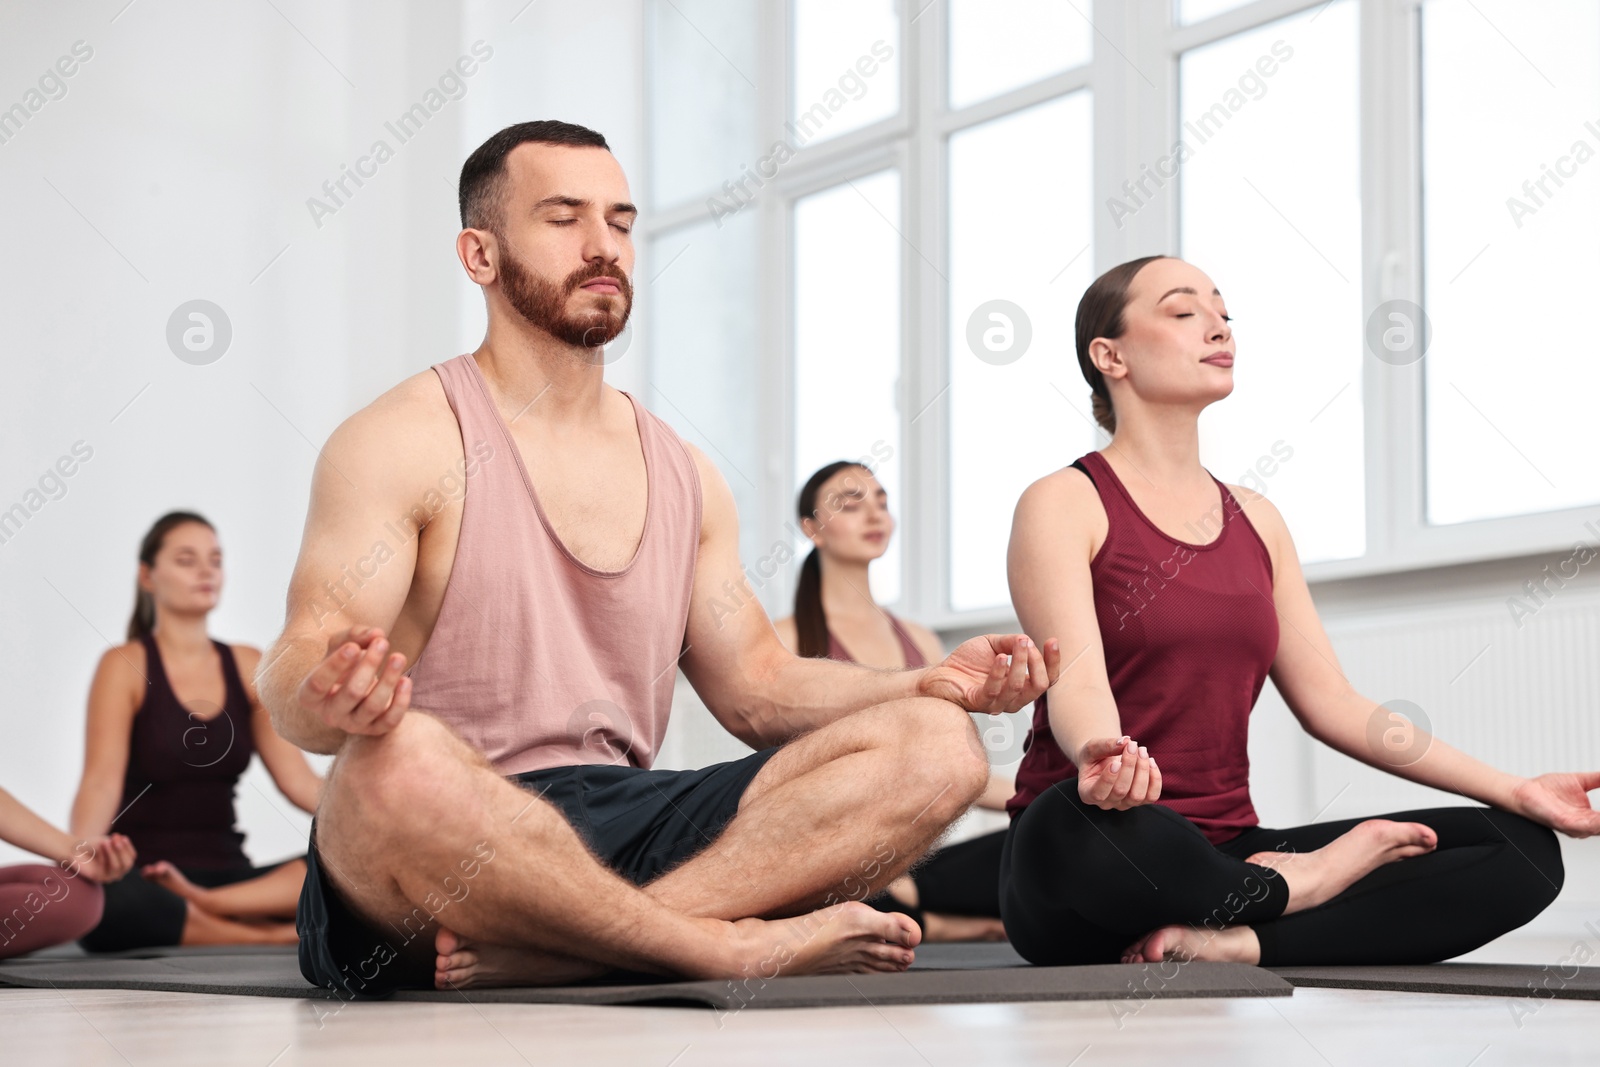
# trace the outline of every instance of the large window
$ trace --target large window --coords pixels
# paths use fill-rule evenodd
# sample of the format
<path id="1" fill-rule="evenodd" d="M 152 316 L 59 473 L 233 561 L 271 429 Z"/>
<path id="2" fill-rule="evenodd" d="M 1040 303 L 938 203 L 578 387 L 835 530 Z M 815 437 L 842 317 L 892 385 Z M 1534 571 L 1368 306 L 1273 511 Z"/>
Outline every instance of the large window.
<path id="1" fill-rule="evenodd" d="M 1200 22 L 1235 9 L 1248 2 L 1248 0 L 1175 0 L 1178 21 L 1185 24 Z"/>
<path id="2" fill-rule="evenodd" d="M 1600 503 L 1594 447 L 1583 447 L 1572 431 L 1593 421 L 1600 376 L 1593 332 L 1586 321 L 1600 291 L 1600 33 L 1600 6 L 1589 0 L 1477 0 L 1472 4 L 1432 2 L 1422 9 L 1422 156 L 1426 311 L 1433 336 L 1425 358 L 1426 510 L 1430 522 L 1448 524 Z"/>
<path id="3" fill-rule="evenodd" d="M 949 430 L 949 602 L 956 612 L 989 607 L 1009 600 L 1005 563 L 1011 516 L 1018 497 L 1030 482 L 1098 446 L 1084 382 L 1073 353 L 1073 319 L 1077 299 L 1092 279 L 1091 100 L 1085 90 L 957 132 L 949 140 Z"/>
<path id="4" fill-rule="evenodd" d="M 852 180 L 799 199 L 794 206 L 794 356 L 793 369 L 794 451 L 793 485 L 798 487 L 818 468 L 837 459 L 863 461 L 871 468 L 898 512 L 901 498 L 901 432 L 896 397 L 901 361 L 900 330 L 900 178 L 892 169 Z M 892 604 L 900 599 L 902 538 L 896 537 L 871 572 L 873 597 Z"/>
<path id="5" fill-rule="evenodd" d="M 753 211 L 723 220 L 723 224 L 700 222 L 662 233 L 651 242 L 642 261 L 640 295 L 650 320 L 650 387 L 641 399 L 717 465 L 732 492 L 741 515 L 758 515 L 766 504 L 763 491 L 767 476 L 763 455 L 759 407 L 750 401 L 766 387 L 761 362 L 750 357 L 758 348 L 759 226 Z M 741 525 L 741 556 L 751 564 L 775 554 L 759 523 Z"/>
<path id="6" fill-rule="evenodd" d="M 895 115 L 899 109 L 899 21 L 894 0 L 795 0 L 793 7 L 794 22 L 790 132 L 799 145 L 838 136 Z"/>
<path id="7" fill-rule="evenodd" d="M 642 317 L 661 412 L 711 450 L 739 496 L 747 566 L 794 540 L 793 498 L 806 474 L 829 459 L 875 457 L 900 524 L 891 555 L 873 571 L 877 597 L 910 618 L 947 629 L 1002 625 L 1010 616 L 1004 557 L 1015 500 L 1026 484 L 1107 440 L 1091 421 L 1070 327 L 1084 287 L 1110 266 L 1148 253 L 1180 253 L 1211 275 L 1228 299 L 1238 343 L 1234 393 L 1201 416 L 1201 460 L 1218 477 L 1264 491 L 1286 516 L 1311 581 L 1569 549 L 1600 498 L 1583 429 L 1600 377 L 1582 316 L 1600 283 L 1600 8 L 1586 0 L 1417 0 L 1097 0 L 1093 5 L 1036 0 L 650 0 L 650 165 Z M 793 564 L 760 592 L 780 611 L 792 588 Z"/>
<path id="8" fill-rule="evenodd" d="M 1185 258 L 1212 276 L 1235 318 L 1235 392 L 1202 413 L 1202 460 L 1216 477 L 1266 493 L 1283 513 L 1304 562 L 1361 556 L 1365 541 L 1364 479 L 1361 463 L 1363 432 L 1357 6 L 1354 0 L 1338 0 L 1328 6 L 1250 30 L 1184 53 L 1180 61 L 1180 143 L 1188 155 L 1180 168 L 1180 249 Z"/>
<path id="9" fill-rule="evenodd" d="M 661 208 L 721 190 L 724 182 L 738 179 L 759 154 L 758 123 L 759 22 L 749 4 L 731 4 L 724 0 L 675 0 L 649 5 L 649 30 L 647 115 L 650 126 L 651 203 Z"/>
<path id="10" fill-rule="evenodd" d="M 1089 63 L 1091 56 L 1091 23 L 1078 6 L 1058 0 L 948 0 L 948 99 L 950 108 L 957 109 L 1033 83 L 1053 74 Z"/>

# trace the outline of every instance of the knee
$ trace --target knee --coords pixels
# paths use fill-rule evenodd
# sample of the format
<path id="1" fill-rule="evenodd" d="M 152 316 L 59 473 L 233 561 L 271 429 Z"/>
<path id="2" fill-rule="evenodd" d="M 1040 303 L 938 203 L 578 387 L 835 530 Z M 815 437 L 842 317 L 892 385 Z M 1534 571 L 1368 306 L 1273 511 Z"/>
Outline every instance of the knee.
<path id="1" fill-rule="evenodd" d="M 380 821 L 385 813 L 400 816 L 416 810 L 418 799 L 449 794 L 450 751 L 461 743 L 449 728 L 432 716 L 417 711 L 406 714 L 395 728 L 383 735 L 349 735 L 329 771 L 318 816 L 326 819 L 334 810 L 355 808 L 362 813 L 363 822 Z"/>
<path id="2" fill-rule="evenodd" d="M 1502 850 L 1501 860 L 1507 870 L 1502 883 L 1509 898 L 1506 902 L 1506 911 L 1520 910 L 1526 917 L 1521 921 L 1526 922 L 1552 904 L 1564 884 L 1564 865 L 1558 836 L 1553 830 L 1519 815 L 1492 809 L 1489 816 L 1510 847 Z"/>
<path id="3" fill-rule="evenodd" d="M 969 713 L 952 703 L 932 697 L 908 701 L 897 711 L 895 745 L 903 759 L 905 780 L 912 785 L 916 796 L 926 798 L 928 816 L 948 824 L 965 812 L 987 787 L 991 767 Z"/>

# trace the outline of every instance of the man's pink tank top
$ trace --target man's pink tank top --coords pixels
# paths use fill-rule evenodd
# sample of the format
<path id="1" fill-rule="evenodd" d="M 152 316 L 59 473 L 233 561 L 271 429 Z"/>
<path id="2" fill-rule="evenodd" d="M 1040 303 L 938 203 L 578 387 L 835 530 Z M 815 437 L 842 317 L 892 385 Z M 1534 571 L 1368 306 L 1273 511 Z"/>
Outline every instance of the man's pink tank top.
<path id="1" fill-rule="evenodd" d="M 572 764 L 625 764 L 650 768 L 666 728 L 685 634 L 701 528 L 702 498 L 698 473 L 684 443 L 671 428 L 624 392 L 633 408 L 647 471 L 648 498 L 643 534 L 633 560 L 618 572 L 599 571 L 580 561 L 562 544 L 538 500 L 524 461 L 473 357 L 467 353 L 434 366 L 466 442 L 492 442 L 493 456 L 468 467 L 459 541 L 435 628 L 412 671 L 413 705 L 437 716 L 485 755 L 503 775 Z"/>

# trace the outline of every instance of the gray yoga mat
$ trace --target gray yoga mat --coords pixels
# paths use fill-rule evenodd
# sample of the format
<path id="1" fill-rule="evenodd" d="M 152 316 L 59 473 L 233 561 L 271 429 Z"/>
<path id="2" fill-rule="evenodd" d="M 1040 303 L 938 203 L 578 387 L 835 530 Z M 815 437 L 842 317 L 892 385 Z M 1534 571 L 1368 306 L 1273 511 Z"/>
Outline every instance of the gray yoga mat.
<path id="1" fill-rule="evenodd" d="M 465 992 L 401 991 L 394 998 L 409 1001 L 522 1003 L 697 1005 L 729 1012 L 750 1008 L 1080 1000 L 1143 1000 L 1152 998 L 1291 996 L 1292 986 L 1269 972 L 1240 964 L 1204 963 L 1181 967 L 1174 976 L 1164 976 L 1155 965 L 1101 965 L 1086 967 L 1029 967 L 1004 945 L 940 946 L 920 951 L 918 966 L 903 974 L 780 977 L 771 980 L 675 982 L 470 990 Z M 96 959 L 29 959 L 0 964 L 0 984 L 59 989 L 113 988 L 336 1000 L 334 994 L 305 983 L 292 952 L 280 954 L 177 954 L 154 958 Z"/>
<path id="2" fill-rule="evenodd" d="M 22 958 L 27 961 L 50 960 L 83 960 L 146 959 L 195 956 L 243 956 L 258 955 L 295 957 L 298 949 L 293 945 L 214 945 L 192 946 L 160 946 L 93 954 L 86 952 L 74 942 L 38 950 Z"/>
<path id="3" fill-rule="evenodd" d="M 1600 1000 L 1600 967 L 1545 966 L 1477 963 L 1439 963 L 1422 965 L 1288 967 L 1274 967 L 1269 970 L 1297 987 L 1313 987 L 1479 995 L 1549 999 Z"/>
<path id="4" fill-rule="evenodd" d="M 1113 965 L 1061 968 L 1029 967 L 1007 943 L 923 945 L 910 972 L 899 975 L 784 977 L 765 982 L 675 982 L 472 990 L 462 993 L 417 990 L 395 994 L 399 1000 L 522 1003 L 697 1005 L 730 1011 L 746 1007 L 764 1008 L 873 1004 L 1002 1002 L 1040 1000 L 1116 1000 L 1161 997 L 1287 996 L 1295 986 L 1498 996 L 1519 998 L 1600 1000 L 1600 968 L 1467 963 L 1396 966 L 1281 967 L 1268 970 L 1232 964 L 1190 964 L 1168 980 L 1155 967 Z M 294 948 L 158 948 L 114 956 L 71 957 L 59 949 L 0 964 L 0 985 L 69 989 L 112 988 L 337 1000 L 333 993 L 310 986 L 299 974 Z"/>

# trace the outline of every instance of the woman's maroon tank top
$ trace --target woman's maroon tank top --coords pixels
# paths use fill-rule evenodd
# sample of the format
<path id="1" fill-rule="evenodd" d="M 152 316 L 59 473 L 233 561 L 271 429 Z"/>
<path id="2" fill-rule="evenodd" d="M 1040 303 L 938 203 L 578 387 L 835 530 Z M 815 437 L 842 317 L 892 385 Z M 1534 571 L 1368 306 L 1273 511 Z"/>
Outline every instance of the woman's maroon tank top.
<path id="1" fill-rule="evenodd" d="M 900 621 L 886 611 L 885 613 L 902 647 L 907 669 L 922 667 L 927 665 L 927 661 L 905 630 Z M 854 663 L 858 662 L 846 649 L 830 629 L 828 633 L 829 643 L 827 658 L 838 661 Z"/>
<path id="2" fill-rule="evenodd" d="M 1164 534 L 1141 512 L 1104 457 L 1092 451 L 1073 464 L 1091 477 L 1109 520 L 1105 541 L 1091 562 L 1093 593 L 1108 676 L 1123 732 L 1147 748 L 1162 770 L 1163 786 L 1159 802 L 1192 820 L 1215 844 L 1259 823 L 1248 790 L 1247 721 L 1275 656 L 1279 639 L 1271 560 L 1263 541 L 1227 488 L 1219 482 L 1220 502 L 1190 527 L 1201 533 L 1221 527 L 1215 538 L 1206 544 L 1187 543 Z M 1046 696 L 1036 701 L 1033 728 L 1017 777 L 1018 791 L 1007 806 L 1013 817 L 1053 784 L 1076 777 L 1076 769 L 1050 733 Z"/>
<path id="3" fill-rule="evenodd" d="M 165 859 L 181 868 L 224 870 L 251 867 L 242 847 L 244 835 L 236 830 L 235 789 L 254 752 L 250 705 L 230 646 L 212 640 L 220 656 L 225 680 L 225 703 L 220 713 L 207 719 L 195 716 L 179 702 L 170 684 L 153 636 L 141 637 L 146 652 L 148 688 L 144 700 L 133 719 L 124 789 L 114 830 L 126 834 L 138 851 L 139 864 Z"/>

